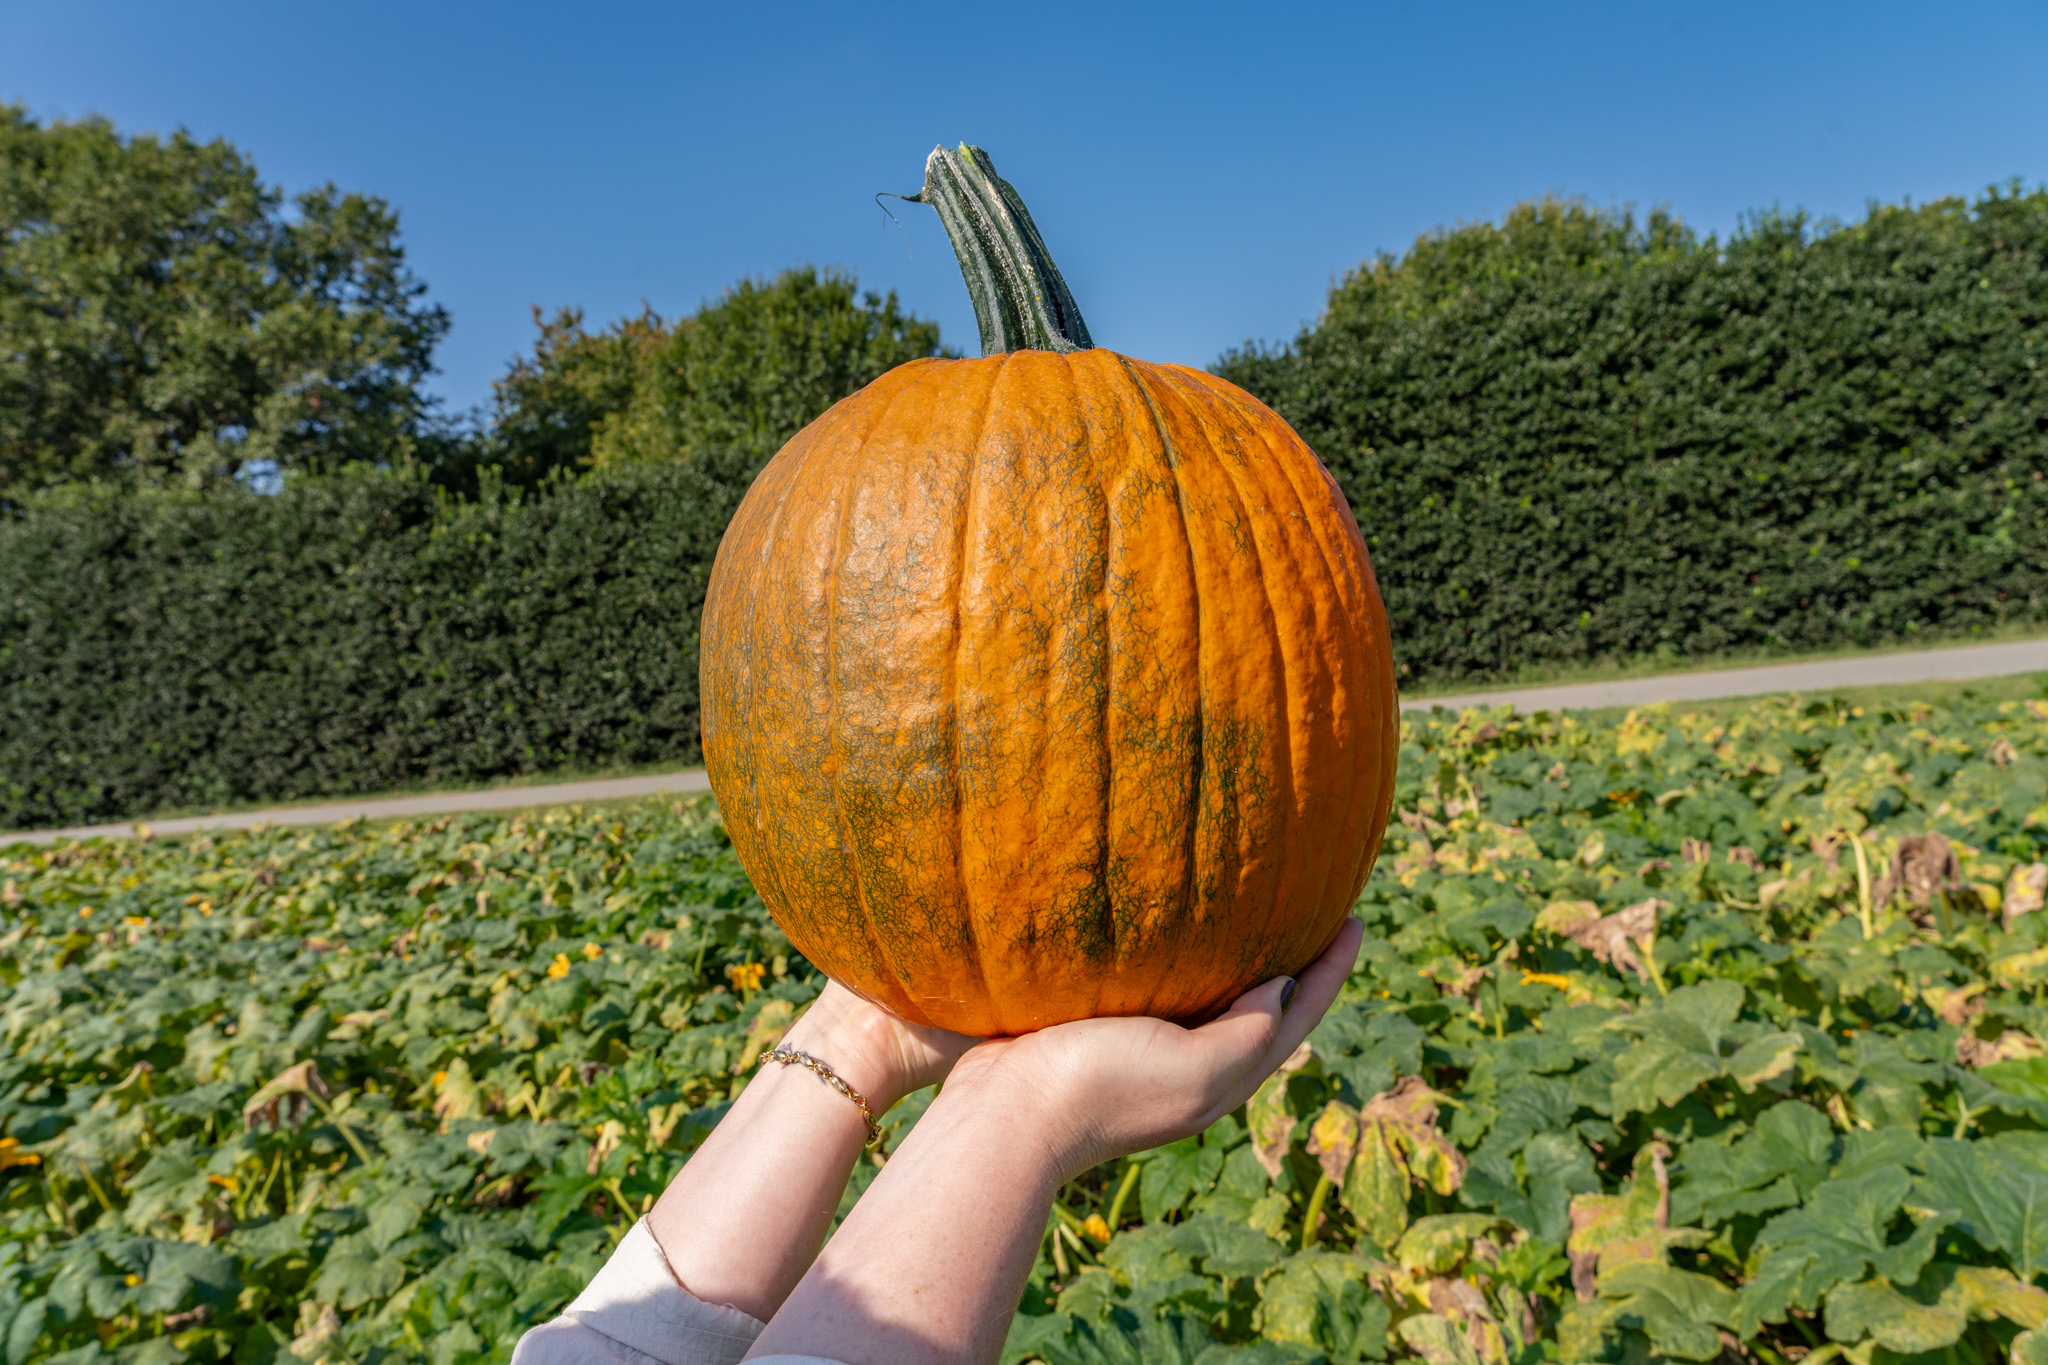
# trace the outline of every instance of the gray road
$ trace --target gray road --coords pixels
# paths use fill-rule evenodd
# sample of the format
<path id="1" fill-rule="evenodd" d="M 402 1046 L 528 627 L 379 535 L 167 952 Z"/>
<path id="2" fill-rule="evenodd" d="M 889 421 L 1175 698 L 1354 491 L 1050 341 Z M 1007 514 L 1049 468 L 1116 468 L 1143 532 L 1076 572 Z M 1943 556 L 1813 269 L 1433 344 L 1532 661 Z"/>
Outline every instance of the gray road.
<path id="1" fill-rule="evenodd" d="M 1940 680 L 1960 680 L 2048 670 L 2048 639 L 1803 663 L 1730 669 L 1576 685 L 1497 690 L 1403 702 L 1403 710 L 1491 705 L 1509 701 L 1524 711 L 1588 708 L 1711 699 L 1782 692 Z M 663 774 L 537 786 L 449 792 L 380 800 L 349 800 L 260 811 L 149 822 L 151 833 L 166 835 L 263 825 L 324 825 L 355 817 L 378 819 L 470 811 L 519 809 L 667 793 L 686 794 L 709 790 L 705 772 L 693 769 Z M 0 835 L 0 844 L 20 840 L 43 845 L 60 838 L 131 837 L 138 831 L 131 822 Z"/>

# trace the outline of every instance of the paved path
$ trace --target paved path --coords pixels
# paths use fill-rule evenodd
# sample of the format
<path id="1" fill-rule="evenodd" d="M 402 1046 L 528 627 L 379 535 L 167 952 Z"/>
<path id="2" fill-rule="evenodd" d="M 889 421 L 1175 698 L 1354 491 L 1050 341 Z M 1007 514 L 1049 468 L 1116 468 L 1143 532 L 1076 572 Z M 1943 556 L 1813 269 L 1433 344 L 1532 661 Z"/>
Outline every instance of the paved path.
<path id="1" fill-rule="evenodd" d="M 1484 706 L 1512 701 L 1521 711 L 1572 709 L 1704 700 L 1764 694 L 1931 681 L 1954 681 L 2048 670 L 2048 639 L 1876 655 L 1866 655 L 1805 663 L 1735 668 L 1594 683 L 1495 690 L 1403 702 L 1403 710 Z"/>
<path id="2" fill-rule="evenodd" d="M 473 811 L 520 809 L 670 793 L 682 794 L 709 791 L 708 779 L 701 768 L 661 774 L 556 784 L 434 793 L 378 800 L 359 799 L 248 812 L 148 821 L 145 826 L 154 835 L 183 834 L 215 829 L 245 829 L 265 825 L 327 825 L 355 817 L 379 819 Z M 130 837 L 138 832 L 134 821 L 12 834 L 0 833 L 0 848 L 15 840 L 45 845 L 59 838 Z"/>
<path id="3" fill-rule="evenodd" d="M 1522 710 L 1587 708 L 1939 680 L 1960 680 L 2048 670 L 2048 639 L 1781 665 L 1738 668 L 1595 683 L 1488 691 L 1403 702 L 1404 711 L 1491 705 L 1509 701 Z M 710 788 L 704 771 L 693 769 L 662 774 L 547 785 L 436 793 L 380 800 L 349 800 L 260 811 L 148 822 L 152 834 L 166 835 L 263 825 L 324 825 L 355 817 L 378 819 L 469 811 L 519 809 L 669 793 L 699 793 Z M 59 838 L 124 837 L 137 833 L 133 822 L 0 835 L 0 845 L 17 840 L 45 845 Z"/>

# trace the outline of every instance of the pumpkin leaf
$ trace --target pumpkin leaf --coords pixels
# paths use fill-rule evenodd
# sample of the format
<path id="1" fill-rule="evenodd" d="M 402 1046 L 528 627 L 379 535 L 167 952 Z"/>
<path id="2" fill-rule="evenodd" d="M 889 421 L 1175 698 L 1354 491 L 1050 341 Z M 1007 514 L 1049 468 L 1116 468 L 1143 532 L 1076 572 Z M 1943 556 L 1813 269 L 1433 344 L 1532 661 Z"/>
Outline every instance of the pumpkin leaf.
<path id="1" fill-rule="evenodd" d="M 1481 1357 L 1471 1346 L 1463 1329 L 1445 1317 L 1432 1314 L 1419 1314 L 1403 1319 L 1397 1326 L 1403 1342 L 1428 1365 L 1482 1365 Z"/>
<path id="2" fill-rule="evenodd" d="M 1859 1280 L 1872 1268 L 1887 1279 L 1911 1283 L 1931 1256 L 1937 1237 L 1953 1216 L 1942 1213 L 1923 1222 L 1904 1242 L 1891 1243 L 1887 1230 L 1900 1211 L 1912 1182 L 1904 1171 L 1893 1166 L 1857 1179 L 1832 1179 L 1819 1186 L 1801 1208 L 1777 1215 L 1759 1231 L 1753 1249 L 1762 1254 L 1757 1272 L 1740 1293 L 1736 1329 L 1747 1337 L 1759 1322 L 1781 1322 L 1790 1308 L 1813 1309 L 1834 1285 Z"/>
<path id="3" fill-rule="evenodd" d="M 1943 1138 L 1927 1142 L 1925 1160 L 1927 1175 L 1912 1188 L 1914 1202 L 1934 1211 L 1987 1249 L 2004 1253 L 2015 1272 L 2029 1282 L 2048 1265 L 2048 1173 L 2019 1158 L 2011 1149 L 1990 1144 L 1971 1144 Z"/>
<path id="4" fill-rule="evenodd" d="M 1962 1334 L 1969 1320 L 1961 1310 L 1943 1303 L 1922 1303 L 1905 1295 L 1881 1279 L 1852 1284 L 1840 1284 L 1828 1291 L 1826 1298 L 1826 1326 L 1829 1336 L 1837 1342 L 1854 1343 L 1869 1337 L 1891 1350 L 1910 1355 L 1951 1346 Z"/>
<path id="5" fill-rule="evenodd" d="M 1375 1120 L 1362 1125 L 1359 1145 L 1337 1190 L 1339 1203 L 1356 1218 L 1361 1229 L 1380 1247 L 1391 1247 L 1401 1236 L 1408 1223 L 1409 1179 L 1398 1150 L 1383 1121 Z"/>
<path id="6" fill-rule="evenodd" d="M 1662 1264 L 1640 1261 L 1620 1265 L 1600 1279 L 1600 1295 L 1612 1303 L 1612 1323 L 1643 1332 L 1656 1352 L 1684 1359 L 1706 1361 L 1719 1357 L 1723 1346 L 1715 1327 L 1732 1325 L 1736 1293 L 1712 1278 Z"/>
<path id="7" fill-rule="evenodd" d="M 1401 1237 L 1393 1249 L 1396 1260 L 1411 1275 L 1421 1276 L 1449 1274 L 1463 1264 L 1476 1240 L 1501 1225 L 1501 1221 L 1490 1214 L 1429 1215 L 1416 1220 Z"/>

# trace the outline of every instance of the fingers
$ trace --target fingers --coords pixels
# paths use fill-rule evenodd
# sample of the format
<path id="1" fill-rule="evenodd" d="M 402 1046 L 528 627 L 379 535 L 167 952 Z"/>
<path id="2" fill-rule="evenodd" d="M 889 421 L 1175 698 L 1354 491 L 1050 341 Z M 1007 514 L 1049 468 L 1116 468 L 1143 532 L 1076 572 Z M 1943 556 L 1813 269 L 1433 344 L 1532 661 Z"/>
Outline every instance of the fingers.
<path id="1" fill-rule="evenodd" d="M 1289 979 L 1277 978 L 1247 992 L 1221 1017 L 1190 1034 L 1215 1050 L 1209 1059 L 1219 1075 L 1232 1077 L 1214 1110 L 1220 1114 L 1236 1107 L 1299 1046 L 1327 1012 L 1355 963 L 1364 925 L 1348 917 L 1328 949 L 1298 977 L 1283 1010 Z"/>
<path id="2" fill-rule="evenodd" d="M 1357 919 L 1347 918 L 1329 948 L 1301 974 L 1296 991 L 1274 1042 L 1269 1065 L 1276 1068 L 1317 1025 L 1330 1007 L 1356 963 L 1364 926 Z"/>

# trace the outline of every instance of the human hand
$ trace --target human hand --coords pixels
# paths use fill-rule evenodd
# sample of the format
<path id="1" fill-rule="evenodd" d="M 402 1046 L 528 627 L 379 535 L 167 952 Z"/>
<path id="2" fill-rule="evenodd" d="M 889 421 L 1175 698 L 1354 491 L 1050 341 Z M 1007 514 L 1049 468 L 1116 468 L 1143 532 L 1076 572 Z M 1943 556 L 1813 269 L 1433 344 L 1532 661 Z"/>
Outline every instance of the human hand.
<path id="1" fill-rule="evenodd" d="M 909 1023 L 856 995 L 833 981 L 781 1040 L 791 1047 L 811 1054 L 828 1065 L 865 1098 L 877 1117 L 906 1094 L 944 1079 L 960 1056 L 978 1041 L 972 1037 Z"/>
<path id="2" fill-rule="evenodd" d="M 1060 1179 L 1069 1178 L 1106 1159 L 1161 1145 L 1198 1132 L 1245 1101 L 1320 1021 L 1355 964 L 1364 926 L 1348 918 L 1329 948 L 1299 977 L 1289 998 L 1289 978 L 1276 978 L 1242 995 L 1223 1016 L 1192 1030 L 1149 1017 L 1099 1018 L 1058 1025 L 1025 1036 L 984 1042 L 963 1057 L 948 1082 L 947 1096 L 1014 1108 L 1020 1121 L 1041 1126 Z"/>

